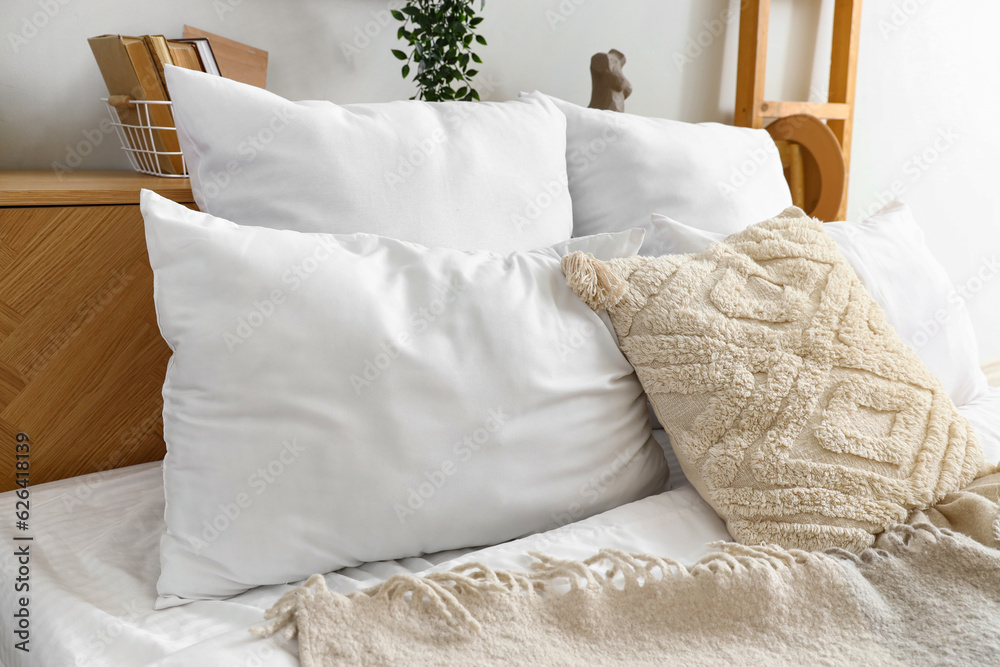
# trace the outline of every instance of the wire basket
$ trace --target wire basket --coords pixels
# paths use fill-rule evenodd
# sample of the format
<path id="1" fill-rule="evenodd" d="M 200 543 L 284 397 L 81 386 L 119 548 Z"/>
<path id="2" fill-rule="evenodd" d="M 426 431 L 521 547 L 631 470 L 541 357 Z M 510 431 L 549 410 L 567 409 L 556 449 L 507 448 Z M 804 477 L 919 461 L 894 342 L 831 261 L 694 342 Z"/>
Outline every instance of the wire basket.
<path id="1" fill-rule="evenodd" d="M 177 139 L 177 133 L 172 114 L 171 102 L 133 99 L 126 96 L 115 96 L 101 99 L 107 104 L 112 123 L 117 132 L 123 148 L 133 168 L 138 172 L 158 176 L 178 178 L 188 176 L 187 167 Z"/>

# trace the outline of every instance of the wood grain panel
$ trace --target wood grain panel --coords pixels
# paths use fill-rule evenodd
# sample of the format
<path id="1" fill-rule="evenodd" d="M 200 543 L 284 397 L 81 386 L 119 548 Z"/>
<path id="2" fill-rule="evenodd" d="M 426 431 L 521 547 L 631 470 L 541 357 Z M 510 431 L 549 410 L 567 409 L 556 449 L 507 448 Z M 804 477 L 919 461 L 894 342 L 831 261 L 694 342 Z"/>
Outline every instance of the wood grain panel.
<path id="1" fill-rule="evenodd" d="M 761 105 L 761 117 L 766 118 L 779 118 L 799 114 L 809 114 L 821 119 L 844 119 L 850 117 L 851 107 L 845 104 L 814 102 L 779 101 L 764 101 Z"/>
<path id="2" fill-rule="evenodd" d="M 829 102 L 846 105 L 851 111 L 844 119 L 830 120 L 829 126 L 841 144 L 849 175 L 853 129 L 853 123 L 858 56 L 859 50 L 862 0 L 837 0 L 834 9 L 834 18 L 829 85 Z M 842 220 L 846 216 L 848 189 L 845 181 L 844 195 L 837 219 Z"/>
<path id="3" fill-rule="evenodd" d="M 183 203 L 194 202 L 188 178 L 165 178 L 124 171 L 113 171 L 83 170 L 68 172 L 43 171 L 0 171 L 0 206 L 57 206 L 82 205 L 138 204 L 141 188 L 152 189 L 166 198 Z M 0 231 L 0 241 L 5 239 Z"/>
<path id="4" fill-rule="evenodd" d="M 208 38 L 220 72 L 223 77 L 245 83 L 262 88 L 266 87 L 266 79 L 268 59 L 268 52 L 185 24 L 184 29 L 184 35 L 185 39 L 196 38 Z"/>
<path id="5" fill-rule="evenodd" d="M 26 382 L 22 375 L 17 372 L 6 363 L 0 362 L 0 410 L 2 410 L 24 390 Z"/>
<path id="6" fill-rule="evenodd" d="M 78 332 L 81 325 L 100 314 L 144 270 L 148 272 L 141 218 L 136 207 L 115 206 L 48 209 L 20 209 L 10 214 L 15 220 L 28 214 L 29 219 L 22 223 L 36 228 L 39 239 L 14 262 L 6 274 L 0 278 L 0 294 L 4 295 L 3 302 L 25 318 L 21 326 L 0 345 L 0 358 L 6 359 L 28 377 L 33 376 L 35 366 L 45 363 L 52 353 Z M 49 221 L 42 223 L 35 219 L 40 212 L 49 214 Z"/>
<path id="7" fill-rule="evenodd" d="M 0 243 L 9 249 L 8 263 L 0 279 L 0 434 L 5 452 L 18 431 L 28 432 L 32 439 L 31 484 L 160 459 L 163 455 L 161 386 L 170 352 L 156 328 L 152 292 L 152 275 L 146 254 L 141 215 L 136 205 L 26 208 L 0 208 Z M 0 491 L 14 488 L 13 456 L 0 455 Z"/>
<path id="8" fill-rule="evenodd" d="M 835 0 L 828 98 L 826 102 L 764 101 L 770 0 L 741 0 L 735 110 L 733 123 L 738 126 L 761 128 L 766 118 L 783 118 L 800 114 L 809 114 L 821 119 L 828 119 L 828 126 L 838 141 L 849 174 L 850 165 L 862 0 Z M 805 174 L 806 190 L 818 190 L 821 184 L 818 171 L 807 168 Z M 838 212 L 828 217 L 832 220 L 843 220 L 846 213 L 848 189 L 845 181 Z"/>
<path id="9" fill-rule="evenodd" d="M 13 332 L 17 329 L 23 319 L 19 314 L 7 305 L 0 302 L 0 345 Z"/>
<path id="10" fill-rule="evenodd" d="M 4 273 L 16 256 L 16 252 L 6 243 L 0 240 L 0 276 Z"/>

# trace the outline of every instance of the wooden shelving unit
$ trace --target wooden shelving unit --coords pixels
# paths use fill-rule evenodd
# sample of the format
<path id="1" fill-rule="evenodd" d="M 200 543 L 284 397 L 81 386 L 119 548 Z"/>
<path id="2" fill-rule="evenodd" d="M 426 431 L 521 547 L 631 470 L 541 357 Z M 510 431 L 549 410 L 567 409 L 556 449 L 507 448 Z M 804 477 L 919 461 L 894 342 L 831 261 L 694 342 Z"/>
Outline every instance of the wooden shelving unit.
<path id="1" fill-rule="evenodd" d="M 840 144 L 846 166 L 849 171 L 854 114 L 856 78 L 860 33 L 862 0 L 835 0 L 828 98 L 827 102 L 777 101 L 764 99 L 770 0 L 744 0 L 741 4 L 735 119 L 735 125 L 762 129 L 765 121 L 797 114 L 809 114 L 825 120 Z M 842 219 L 846 213 L 847 193 L 847 182 L 845 177 L 844 193 L 838 217 Z"/>

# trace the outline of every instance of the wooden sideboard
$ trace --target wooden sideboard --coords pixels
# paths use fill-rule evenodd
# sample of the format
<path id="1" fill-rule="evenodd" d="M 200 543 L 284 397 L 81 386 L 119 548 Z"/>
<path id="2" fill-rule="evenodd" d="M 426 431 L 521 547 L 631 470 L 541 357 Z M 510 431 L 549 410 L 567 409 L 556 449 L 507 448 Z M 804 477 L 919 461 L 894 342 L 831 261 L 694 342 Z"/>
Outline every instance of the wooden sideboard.
<path id="1" fill-rule="evenodd" d="M 170 352 L 158 331 L 152 296 L 152 279 L 138 204 L 140 188 L 148 188 L 183 204 L 193 202 L 188 180 L 153 177 L 125 171 L 84 171 L 65 173 L 46 171 L 0 171 L 0 492 L 15 488 L 15 438 L 20 431 L 30 435 L 30 485 L 163 458 L 161 386 Z"/>

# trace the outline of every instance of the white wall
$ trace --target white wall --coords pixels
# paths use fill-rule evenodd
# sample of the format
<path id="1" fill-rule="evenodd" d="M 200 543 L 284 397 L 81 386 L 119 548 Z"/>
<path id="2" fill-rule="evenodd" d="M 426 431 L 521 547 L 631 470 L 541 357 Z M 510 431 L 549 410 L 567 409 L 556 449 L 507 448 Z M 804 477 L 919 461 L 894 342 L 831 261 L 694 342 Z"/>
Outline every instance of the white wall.
<path id="1" fill-rule="evenodd" d="M 945 265 L 960 292 L 955 296 L 966 302 L 978 332 L 982 359 L 1000 357 L 1000 125 L 996 119 L 1000 104 L 1000 40 L 996 29 L 1000 22 L 1000 3 L 982 1 L 932 2 L 928 0 L 896 0 L 890 3 L 869 3 L 865 18 L 859 74 L 849 211 L 856 217 L 874 208 L 894 189 L 912 206 L 935 254 Z"/>
<path id="2" fill-rule="evenodd" d="M 993 261 L 1000 253 L 1000 169 L 996 158 L 1000 134 L 993 116 L 1000 107 L 1000 43 L 994 29 L 1000 22 L 1000 3 L 970 1 L 890 0 L 865 3 L 850 202 L 853 217 L 872 211 L 892 188 L 911 203 L 936 253 L 963 290 L 980 336 L 982 358 L 1000 357 L 1000 284 Z M 87 169 L 128 167 L 114 138 L 97 130 L 105 112 L 97 98 L 107 94 L 85 38 L 103 33 L 179 35 L 185 22 L 270 51 L 268 89 L 292 99 L 323 98 L 343 102 L 401 99 L 413 94 L 388 50 L 395 45 L 395 23 L 387 21 L 389 0 L 211 0 L 2 0 L 0 14 L 0 168 L 47 168 L 72 161 Z M 481 91 L 493 99 L 508 99 L 524 89 L 538 89 L 584 104 L 589 100 L 589 56 L 613 47 L 624 51 L 630 60 L 625 70 L 636 90 L 626 105 L 630 112 L 693 121 L 731 121 L 735 82 L 738 0 L 489 0 L 481 30 L 491 43 L 485 49 Z M 833 1 L 774 0 L 767 92 L 769 98 L 803 99 L 825 95 Z"/>

